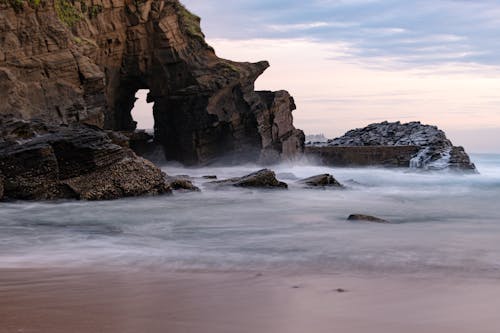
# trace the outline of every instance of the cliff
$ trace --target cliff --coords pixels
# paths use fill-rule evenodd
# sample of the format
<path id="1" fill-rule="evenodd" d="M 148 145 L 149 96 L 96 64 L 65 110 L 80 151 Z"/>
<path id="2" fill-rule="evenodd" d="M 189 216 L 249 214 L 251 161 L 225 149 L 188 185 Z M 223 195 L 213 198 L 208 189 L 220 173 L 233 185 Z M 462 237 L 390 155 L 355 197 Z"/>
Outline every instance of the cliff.
<path id="1" fill-rule="evenodd" d="M 302 131 L 294 129 L 291 111 L 296 107 L 288 92 L 254 92 L 254 82 L 270 64 L 266 62 L 243 63 L 220 59 L 205 41 L 200 26 L 200 19 L 188 11 L 176 0 L 0 0 L 0 110 L 0 114 L 26 120 L 40 119 L 49 124 L 62 125 L 85 124 L 116 131 L 133 131 L 136 125 L 131 115 L 137 89 L 149 89 L 148 101 L 154 102 L 155 140 L 163 146 L 167 159 L 180 161 L 186 164 L 203 164 L 224 156 L 241 162 L 248 161 L 274 162 L 289 158 L 302 151 L 304 138 Z"/>

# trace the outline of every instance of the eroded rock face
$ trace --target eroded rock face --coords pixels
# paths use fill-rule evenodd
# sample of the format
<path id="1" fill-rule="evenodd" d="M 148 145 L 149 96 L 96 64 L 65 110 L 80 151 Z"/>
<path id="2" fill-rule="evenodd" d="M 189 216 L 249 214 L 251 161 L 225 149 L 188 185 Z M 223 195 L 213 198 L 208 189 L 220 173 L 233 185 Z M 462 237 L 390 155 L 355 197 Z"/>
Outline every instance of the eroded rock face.
<path id="1" fill-rule="evenodd" d="M 101 200 L 133 196 L 161 194 L 171 192 L 164 180 L 164 174 L 150 162 L 138 157 L 128 148 L 115 144 L 105 132 L 87 125 L 54 126 L 41 121 L 27 121 L 0 117 L 0 172 L 4 177 L 4 197 L 12 199 L 37 200 L 64 199 Z"/>
<path id="2" fill-rule="evenodd" d="M 177 0 L 148 0 L 144 1 L 104 0 L 47 0 L 36 7 L 26 0 L 15 8 L 8 2 L 0 2 L 0 114 L 12 114 L 16 117 L 26 119 L 40 118 L 50 123 L 59 124 L 85 123 L 108 129 L 123 131 L 135 130 L 136 125 L 130 114 L 138 89 L 149 89 L 148 101 L 154 102 L 155 140 L 163 146 L 167 158 L 189 164 L 208 163 L 225 155 L 229 161 L 259 161 L 269 163 L 293 157 L 303 150 L 304 134 L 293 127 L 292 110 L 296 108 L 288 92 L 254 92 L 254 82 L 270 64 L 266 62 L 240 63 L 218 58 L 211 47 L 207 45 L 200 29 L 200 19 L 186 10 Z M 62 3 L 68 4 L 68 13 L 60 14 L 54 7 Z"/>
<path id="3" fill-rule="evenodd" d="M 419 122 L 412 122 L 404 124 L 397 122 L 383 122 L 370 125 L 364 128 L 351 130 L 341 137 L 322 143 L 314 144 L 311 151 L 319 150 L 323 147 L 382 147 L 382 150 L 389 150 L 394 146 L 399 153 L 393 156 L 394 162 L 398 166 L 405 163 L 410 167 L 415 169 L 436 170 L 449 169 L 467 171 L 475 171 L 475 167 L 466 153 L 463 147 L 455 147 L 442 130 L 439 130 L 436 126 L 424 125 Z M 408 147 L 408 153 L 411 154 L 402 159 L 398 154 L 405 152 L 398 147 Z M 376 153 L 381 155 L 382 151 Z M 315 153 L 321 153 L 321 150 Z M 340 153 L 337 151 L 331 153 Z M 389 156 L 388 152 L 384 154 Z"/>

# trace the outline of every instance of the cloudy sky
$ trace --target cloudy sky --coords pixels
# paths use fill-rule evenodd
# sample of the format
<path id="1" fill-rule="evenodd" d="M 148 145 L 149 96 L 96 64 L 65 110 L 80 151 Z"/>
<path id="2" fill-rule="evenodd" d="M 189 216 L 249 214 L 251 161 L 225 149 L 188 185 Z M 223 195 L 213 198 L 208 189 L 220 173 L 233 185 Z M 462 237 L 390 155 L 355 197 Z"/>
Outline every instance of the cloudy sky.
<path id="1" fill-rule="evenodd" d="M 296 125 L 309 134 L 323 133 L 329 137 L 338 136 L 350 129 L 385 120 L 394 121 L 409 121 L 416 120 L 437 125 L 446 131 L 457 145 L 463 145 L 472 152 L 500 152 L 500 0 L 258 0 L 182 0 L 189 9 L 202 17 L 202 27 L 210 44 L 214 46 L 219 56 L 241 61 L 269 60 L 272 66 L 257 82 L 257 89 L 287 89 L 295 97 L 298 107 L 295 113 Z"/>

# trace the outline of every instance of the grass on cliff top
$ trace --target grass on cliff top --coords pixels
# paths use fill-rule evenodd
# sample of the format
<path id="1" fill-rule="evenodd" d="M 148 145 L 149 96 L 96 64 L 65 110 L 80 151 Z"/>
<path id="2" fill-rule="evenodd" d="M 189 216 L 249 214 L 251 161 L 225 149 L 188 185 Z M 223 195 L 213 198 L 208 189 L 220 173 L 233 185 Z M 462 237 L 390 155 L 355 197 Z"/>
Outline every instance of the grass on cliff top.
<path id="1" fill-rule="evenodd" d="M 189 34 L 193 37 L 199 38 L 204 41 L 205 37 L 201 29 L 200 24 L 201 20 L 200 17 L 192 13 L 186 9 L 184 5 L 179 3 L 177 6 L 177 10 L 180 17 L 182 21 L 183 25 L 187 32 Z"/>

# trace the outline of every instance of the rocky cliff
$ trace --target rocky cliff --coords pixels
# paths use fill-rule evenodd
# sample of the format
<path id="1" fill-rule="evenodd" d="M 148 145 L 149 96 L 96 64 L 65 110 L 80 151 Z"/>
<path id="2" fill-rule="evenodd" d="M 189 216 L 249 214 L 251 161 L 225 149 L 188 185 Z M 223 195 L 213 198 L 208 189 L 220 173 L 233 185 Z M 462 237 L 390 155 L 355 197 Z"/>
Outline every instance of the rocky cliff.
<path id="1" fill-rule="evenodd" d="M 148 100 L 154 103 L 155 140 L 163 146 L 167 158 L 189 164 L 208 163 L 224 155 L 242 161 L 276 162 L 284 158 L 291 158 L 303 150 L 304 134 L 293 126 L 292 111 L 296 107 L 288 92 L 254 92 L 254 82 L 270 64 L 266 62 L 243 63 L 220 59 L 205 41 L 200 26 L 200 19 L 188 11 L 176 0 L 0 0 L 0 109 L 0 113 L 25 120 L 38 119 L 55 125 L 86 124 L 117 131 L 133 131 L 136 125 L 131 115 L 137 89 L 149 89 Z"/>
<path id="2" fill-rule="evenodd" d="M 0 200 L 5 196 L 11 199 L 37 200 L 68 199 L 102 200 L 133 196 L 162 194 L 171 192 L 164 179 L 164 174 L 150 162 L 136 156 L 127 146 L 127 139 L 114 132 L 107 133 L 88 125 L 75 124 L 66 126 L 58 125 L 50 125 L 38 120 L 29 121 L 17 120 L 0 116 Z"/>
<path id="3" fill-rule="evenodd" d="M 446 169 L 468 171 L 475 171 L 476 169 L 463 147 L 457 147 L 447 138 L 445 133 L 435 126 L 425 125 L 418 122 L 412 122 L 403 124 L 399 122 L 383 122 L 369 125 L 367 127 L 351 130 L 341 137 L 326 142 L 308 143 L 307 154 L 319 156 L 321 160 L 329 164 L 342 165 L 365 165 L 403 166 L 417 169 L 434 170 Z"/>

